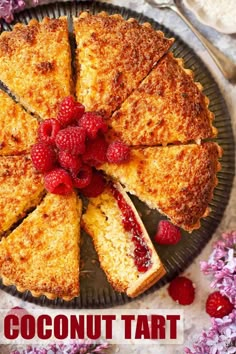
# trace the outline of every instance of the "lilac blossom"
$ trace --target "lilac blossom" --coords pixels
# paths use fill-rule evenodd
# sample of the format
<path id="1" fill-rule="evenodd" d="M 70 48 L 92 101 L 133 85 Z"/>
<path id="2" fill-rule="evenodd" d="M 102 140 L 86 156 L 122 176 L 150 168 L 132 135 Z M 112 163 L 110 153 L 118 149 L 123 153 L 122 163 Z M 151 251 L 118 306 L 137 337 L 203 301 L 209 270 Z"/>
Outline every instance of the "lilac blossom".
<path id="1" fill-rule="evenodd" d="M 10 23 L 14 19 L 13 14 L 14 12 L 22 10 L 26 5 L 24 0 L 0 0 L 0 19 L 3 18 L 6 22 Z"/>
<path id="2" fill-rule="evenodd" d="M 105 349 L 109 347 L 108 343 L 96 343 L 89 341 L 80 341 L 76 342 L 67 344 L 61 343 L 56 344 L 51 344 L 44 348 L 42 347 L 31 346 L 27 346 L 26 349 L 13 351 L 9 354 L 78 354 L 101 353 L 105 353 Z"/>
<path id="3" fill-rule="evenodd" d="M 232 304 L 236 307 L 236 230 L 228 233 L 223 233 L 222 240 L 219 241 L 214 245 L 214 249 L 207 262 L 201 262 L 201 269 L 205 275 L 213 275 L 213 280 L 211 284 L 211 287 L 219 290 L 221 294 L 227 296 Z"/>
<path id="4" fill-rule="evenodd" d="M 230 314 L 222 318 L 211 318 L 212 325 L 208 331 L 203 331 L 201 335 L 197 341 L 193 345 L 193 349 L 185 348 L 185 353 L 188 354 L 231 354 L 236 353 L 236 310 L 232 310 L 234 311 Z"/>
<path id="5" fill-rule="evenodd" d="M 236 231 L 225 233 L 223 233 L 222 240 L 215 243 L 213 251 L 207 262 L 201 262 L 201 269 L 205 275 L 210 274 L 213 278 L 211 285 L 211 287 L 219 290 L 221 294 L 227 296 L 235 308 L 230 315 L 220 318 L 211 318 L 212 325 L 208 330 L 204 330 L 198 339 L 193 345 L 193 349 L 185 348 L 185 354 L 231 354 L 236 353 Z"/>

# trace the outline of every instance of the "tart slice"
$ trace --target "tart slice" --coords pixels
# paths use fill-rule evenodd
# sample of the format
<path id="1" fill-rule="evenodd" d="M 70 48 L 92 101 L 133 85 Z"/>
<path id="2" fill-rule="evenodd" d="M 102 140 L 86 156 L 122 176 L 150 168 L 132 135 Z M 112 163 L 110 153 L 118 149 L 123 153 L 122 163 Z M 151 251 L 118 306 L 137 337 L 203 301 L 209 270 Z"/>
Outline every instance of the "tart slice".
<path id="1" fill-rule="evenodd" d="M 109 128 L 109 140 L 121 139 L 129 145 L 166 145 L 169 143 L 195 141 L 216 136 L 217 130 L 211 125 L 214 117 L 213 113 L 209 111 L 208 106 L 209 102 L 208 98 L 203 95 L 201 84 L 193 82 L 193 74 L 191 70 L 184 69 L 182 59 L 175 59 L 171 53 L 167 53 L 157 64 L 151 72 L 140 85 L 127 99 L 122 105 L 120 109 L 114 113 L 108 121 Z"/>
<path id="2" fill-rule="evenodd" d="M 20 154 L 25 152 L 29 152 L 31 146 L 35 143 L 37 136 L 38 125 L 38 121 L 23 110 L 20 105 L 16 104 L 7 94 L 0 90 L 0 155 L 15 155 Z"/>
<path id="3" fill-rule="evenodd" d="M 119 184 L 110 183 L 102 194 L 95 198 L 91 198 L 85 214 L 83 215 L 82 220 L 83 226 L 87 233 L 92 236 L 95 247 L 98 254 L 101 266 L 105 273 L 109 281 L 116 291 L 125 292 L 131 297 L 136 297 L 154 284 L 165 274 L 165 270 L 156 252 L 141 220 L 131 201 Z"/>
<path id="4" fill-rule="evenodd" d="M 72 79 L 71 78 L 71 55 L 68 35 L 67 20 L 64 16 L 58 19 L 44 18 L 41 24 L 34 19 L 30 21 L 28 25 L 16 24 L 11 32 L 3 32 L 0 37 L 0 79 L 10 90 L 21 104 L 29 111 L 35 113 L 44 119 L 55 117 L 57 113 L 59 104 L 61 99 L 71 94 Z"/>
<path id="5" fill-rule="evenodd" d="M 114 110 L 117 109 L 126 98 L 138 85 L 146 76 L 159 59 L 165 54 L 173 43 L 173 39 L 167 39 L 162 32 L 154 30 L 149 23 L 140 24 L 135 20 L 131 18 L 127 21 L 117 14 L 109 16 L 104 12 L 94 15 L 83 11 L 78 18 L 74 18 L 74 27 L 77 45 L 77 76 L 76 93 L 78 101 L 82 102 L 88 111 L 97 111 L 105 117 L 109 117 Z"/>
<path id="6" fill-rule="evenodd" d="M 173 223 L 190 232 L 200 227 L 200 219 L 208 215 L 209 211 L 208 205 L 213 196 L 213 191 L 217 183 L 216 173 L 220 168 L 220 164 L 218 160 L 222 153 L 221 148 L 215 143 L 211 142 L 207 142 L 200 145 L 194 144 L 163 147 L 153 147 L 132 149 L 130 162 L 124 163 L 119 165 L 111 164 L 104 164 L 101 168 L 109 175 L 122 183 L 127 191 L 135 195 L 144 202 L 151 208 L 156 209 L 170 218 Z"/>
<path id="7" fill-rule="evenodd" d="M 51 299 L 58 297 L 69 300 L 78 295 L 79 291 L 79 247 L 81 202 L 74 193 L 68 196 L 61 196 L 52 194 L 48 194 L 40 205 L 6 238 L 3 238 L 0 244 L 0 274 L 5 285 L 15 285 L 20 292 L 30 290 L 33 296 L 37 296 L 44 295 Z"/>
<path id="8" fill-rule="evenodd" d="M 44 188 L 42 175 L 38 174 L 34 169 L 29 156 L 0 156 L 0 235 L 7 231 L 10 228 L 19 220 L 23 217 L 28 210 L 36 206 L 42 197 L 44 192 Z"/>

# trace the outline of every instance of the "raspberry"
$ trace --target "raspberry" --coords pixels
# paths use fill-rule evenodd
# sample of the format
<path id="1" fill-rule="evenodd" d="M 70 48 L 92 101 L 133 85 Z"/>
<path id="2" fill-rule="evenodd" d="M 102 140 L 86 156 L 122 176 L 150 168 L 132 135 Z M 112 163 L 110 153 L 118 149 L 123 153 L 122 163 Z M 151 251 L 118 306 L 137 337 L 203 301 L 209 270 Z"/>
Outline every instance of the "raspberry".
<path id="1" fill-rule="evenodd" d="M 93 140 L 89 140 L 86 145 L 86 150 L 82 157 L 84 162 L 84 163 L 88 164 L 92 166 L 98 166 L 103 163 L 107 161 L 106 154 L 108 145 L 103 136 L 99 136 Z"/>
<path id="2" fill-rule="evenodd" d="M 55 194 L 63 195 L 67 195 L 71 193 L 73 189 L 72 180 L 68 172 L 61 168 L 55 168 L 55 169 L 49 172 L 44 176 L 45 188 L 46 188 L 48 192 Z"/>
<path id="3" fill-rule="evenodd" d="M 90 166 L 86 165 L 82 165 L 78 172 L 76 174 L 72 174 L 73 183 L 74 187 L 81 189 L 89 185 L 91 181 L 92 177 L 92 170 Z"/>
<path id="4" fill-rule="evenodd" d="M 76 173 L 80 168 L 82 164 L 81 158 L 78 156 L 76 156 L 64 151 L 59 151 L 58 156 L 58 160 L 61 167 L 71 172 L 72 172 Z"/>
<path id="5" fill-rule="evenodd" d="M 86 136 L 85 129 L 80 127 L 67 127 L 59 132 L 57 135 L 56 140 L 56 145 L 59 150 L 63 150 L 74 155 L 81 154 L 85 153 L 85 142 Z"/>
<path id="6" fill-rule="evenodd" d="M 169 295 L 171 296 L 173 300 L 182 305 L 187 305 L 191 304 L 194 300 L 195 294 L 195 289 L 191 280 L 183 276 L 179 277 L 176 277 L 170 284 L 168 288 Z"/>
<path id="7" fill-rule="evenodd" d="M 234 307 L 234 306 L 229 300 L 226 296 L 224 296 L 218 291 L 216 291 L 209 295 L 206 302 L 206 312 L 212 317 L 221 318 L 231 313 Z"/>
<path id="8" fill-rule="evenodd" d="M 12 308 L 7 312 L 7 315 L 13 315 L 17 317 L 19 321 L 21 321 L 22 317 L 29 314 L 26 309 L 17 306 Z"/>
<path id="9" fill-rule="evenodd" d="M 92 178 L 90 184 L 86 187 L 82 189 L 81 188 L 81 192 L 83 193 L 83 195 L 89 198 L 94 198 L 101 194 L 104 190 L 106 185 L 106 182 L 103 176 L 100 172 L 94 171 L 93 175 L 92 173 Z"/>
<path id="10" fill-rule="evenodd" d="M 78 123 L 79 125 L 80 126 L 86 129 L 86 133 L 89 138 L 93 139 L 97 137 L 98 133 L 99 132 L 106 133 L 108 129 L 108 127 L 101 116 L 95 113 L 91 112 L 86 112 L 79 121 Z"/>
<path id="11" fill-rule="evenodd" d="M 57 120 L 52 118 L 53 119 L 48 119 L 41 123 L 39 127 L 38 134 L 40 141 L 44 142 L 48 144 L 54 145 L 56 136 L 60 130 L 61 129 L 61 125 L 60 124 Z"/>
<path id="12" fill-rule="evenodd" d="M 56 156 L 55 152 L 51 146 L 41 142 L 38 143 L 34 144 L 31 149 L 31 156 L 32 162 L 37 171 L 44 173 L 50 171 L 54 166 L 56 162 Z"/>
<path id="13" fill-rule="evenodd" d="M 166 220 L 161 220 L 158 225 L 158 228 L 155 236 L 154 239 L 158 244 L 167 245 L 171 245 L 176 244 L 180 241 L 181 237 L 181 233 L 179 228 L 176 226 L 175 226 L 168 221 Z"/>
<path id="14" fill-rule="evenodd" d="M 130 148 L 125 144 L 121 141 L 118 140 L 113 142 L 108 146 L 107 153 L 107 158 L 108 162 L 113 163 L 119 164 L 120 163 L 126 162 L 129 160 L 130 156 Z"/>
<path id="15" fill-rule="evenodd" d="M 84 113 L 85 109 L 83 105 L 78 102 L 76 102 L 72 96 L 68 96 L 62 101 L 59 108 L 59 112 L 57 118 L 62 125 L 65 126 L 69 125 L 71 123 L 76 120 L 81 118 Z"/>

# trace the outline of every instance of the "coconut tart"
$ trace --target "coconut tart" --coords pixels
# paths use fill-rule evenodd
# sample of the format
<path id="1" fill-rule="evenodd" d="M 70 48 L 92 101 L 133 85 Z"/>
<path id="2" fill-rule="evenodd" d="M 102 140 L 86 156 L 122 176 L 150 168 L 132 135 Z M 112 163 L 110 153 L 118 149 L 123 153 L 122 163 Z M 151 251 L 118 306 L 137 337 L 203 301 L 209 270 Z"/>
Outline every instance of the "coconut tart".
<path id="1" fill-rule="evenodd" d="M 0 235 L 9 230 L 17 222 L 25 216 L 27 211 L 36 206 L 40 201 L 44 193 L 44 187 L 42 175 L 36 172 L 28 155 L 24 156 L 0 156 Z"/>
<path id="2" fill-rule="evenodd" d="M 200 83 L 195 83 L 193 79 L 193 71 L 183 68 L 183 60 L 174 58 L 172 53 L 167 53 L 157 64 L 139 86 L 123 103 L 120 109 L 115 112 L 108 120 L 109 130 L 108 136 L 110 141 L 120 139 L 130 145 L 138 146 L 143 145 L 151 146 L 156 145 L 166 145 L 170 143 L 196 141 L 203 139 L 211 138 L 216 136 L 217 131 L 212 124 L 214 117 L 213 113 L 208 109 L 209 99 L 202 92 L 202 87 Z"/>
<path id="3" fill-rule="evenodd" d="M 126 98 L 138 85 L 147 75 L 160 58 L 166 53 L 173 43 L 173 39 L 166 39 L 161 31 L 155 31 L 149 23 L 139 24 L 136 20 L 131 18 L 126 21 L 121 16 L 116 14 L 110 16 L 104 12 L 94 15 L 87 12 L 82 12 L 78 18 L 74 18 L 74 28 L 77 46 L 77 58 L 76 62 L 77 72 L 76 94 L 78 101 L 82 101 L 88 111 L 97 111 L 105 117 L 109 117 L 114 110 L 117 109 Z"/>
<path id="4" fill-rule="evenodd" d="M 58 111 L 58 107 L 61 99 L 71 94 L 72 90 L 71 63 L 71 53 L 68 35 L 67 20 L 64 16 L 58 19 L 45 18 L 40 23 L 34 19 L 30 21 L 28 25 L 16 24 L 11 32 L 3 32 L 0 37 L 0 79 L 3 83 L 14 95 L 19 102 L 30 112 L 35 113 L 43 119 L 56 117 Z"/>
<path id="5" fill-rule="evenodd" d="M 18 290 L 22 292 L 30 289 L 33 296 L 37 296 L 44 295 L 51 299 L 58 297 L 68 300 L 79 295 L 79 262 L 80 220 L 82 205 L 80 200 L 74 193 L 68 196 L 63 196 L 48 194 L 39 206 L 7 237 L 2 239 L 0 243 L 0 274 L 5 285 L 15 285 Z"/>
<path id="6" fill-rule="evenodd" d="M 210 142 L 206 142 L 201 145 L 193 144 L 162 147 L 134 148 L 131 151 L 131 156 L 130 161 L 119 165 L 106 163 L 100 168 L 110 176 L 125 186 L 125 190 L 135 195 L 152 209 L 156 209 L 161 213 L 169 217 L 172 223 L 190 232 L 200 227 L 200 219 L 207 216 L 209 212 L 208 205 L 213 196 L 213 191 L 217 183 L 216 173 L 220 170 L 220 164 L 218 160 L 222 154 L 222 150 L 216 143 Z"/>
<path id="7" fill-rule="evenodd" d="M 118 164 L 105 163 L 97 167 L 105 172 L 108 183 L 103 193 L 95 198 L 90 198 L 82 223 L 87 233 L 91 235 L 98 254 L 101 266 L 114 289 L 134 298 L 150 287 L 165 274 L 165 270 L 133 205 L 125 192 L 133 194 L 150 207 L 167 216 L 172 223 L 190 232 L 200 227 L 202 218 L 208 215 L 220 165 L 222 150 L 215 142 L 203 141 L 216 136 L 217 131 L 213 126 L 213 115 L 208 108 L 209 100 L 204 96 L 201 85 L 195 82 L 191 71 L 184 68 L 182 59 L 176 59 L 168 52 L 173 42 L 147 23 L 140 24 L 134 19 L 125 20 L 119 15 L 109 15 L 103 12 L 95 15 L 85 12 L 73 19 L 75 37 L 77 45 L 75 63 L 76 75 L 73 79 L 76 83 L 75 95 L 88 111 L 96 112 L 103 116 L 109 127 L 106 137 L 110 142 L 119 139 L 131 146 L 129 160 Z M 36 172 L 29 156 L 30 148 L 37 136 L 38 124 L 32 114 L 42 121 L 48 118 L 56 118 L 60 104 L 66 97 L 73 94 L 71 58 L 67 19 L 63 17 L 57 19 L 44 18 L 41 23 L 32 19 L 28 25 L 16 24 L 11 32 L 3 32 L 0 36 L 0 79 L 15 97 L 18 104 L 0 90 L 0 234 L 2 238 L 0 245 L 0 275 L 5 285 L 15 285 L 20 292 L 28 290 L 35 296 L 45 295 L 50 299 L 60 298 L 70 300 L 79 295 L 80 225 L 82 209 L 80 198 L 74 193 L 65 196 L 46 194 L 42 174 Z M 125 221 L 130 219 L 134 220 L 132 228 Z"/>
<path id="8" fill-rule="evenodd" d="M 23 110 L 21 106 L 15 103 L 14 100 L 1 90 L 0 91 L 0 155 L 16 155 L 28 152 L 29 153 L 31 146 L 36 142 L 38 126 L 38 121 L 34 117 L 30 116 L 27 112 Z"/>
<path id="9" fill-rule="evenodd" d="M 90 198 L 86 212 L 83 216 L 82 223 L 85 230 L 92 237 L 95 248 L 98 254 L 101 266 L 110 282 L 115 290 L 121 292 L 126 292 L 128 296 L 135 297 L 150 287 L 155 283 L 165 274 L 165 270 L 155 250 L 139 215 L 130 199 L 121 186 L 118 184 L 109 183 L 102 194 L 95 198 Z"/>

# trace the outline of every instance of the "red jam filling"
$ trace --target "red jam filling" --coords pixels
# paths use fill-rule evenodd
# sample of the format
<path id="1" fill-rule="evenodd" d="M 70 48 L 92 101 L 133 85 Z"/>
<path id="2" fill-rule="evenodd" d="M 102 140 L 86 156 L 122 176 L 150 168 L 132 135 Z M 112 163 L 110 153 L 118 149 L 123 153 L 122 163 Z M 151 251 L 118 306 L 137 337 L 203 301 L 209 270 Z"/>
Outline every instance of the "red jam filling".
<path id="1" fill-rule="evenodd" d="M 132 235 L 132 241 L 134 244 L 134 262 L 139 272 L 146 272 L 150 268 L 152 264 L 151 259 L 151 251 L 146 244 L 142 230 L 139 224 L 131 207 L 127 203 L 121 193 L 110 183 L 110 187 L 113 195 L 116 200 L 120 210 L 122 214 L 122 222 L 125 229 L 127 231 Z"/>

